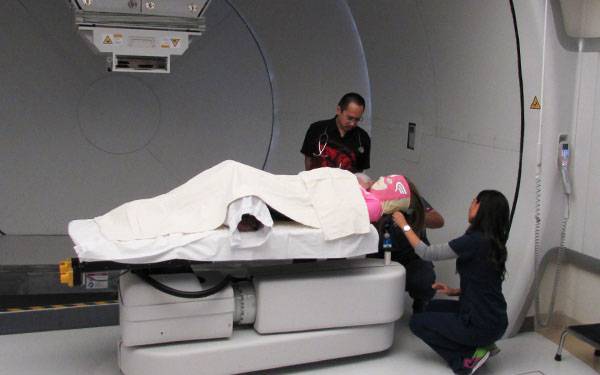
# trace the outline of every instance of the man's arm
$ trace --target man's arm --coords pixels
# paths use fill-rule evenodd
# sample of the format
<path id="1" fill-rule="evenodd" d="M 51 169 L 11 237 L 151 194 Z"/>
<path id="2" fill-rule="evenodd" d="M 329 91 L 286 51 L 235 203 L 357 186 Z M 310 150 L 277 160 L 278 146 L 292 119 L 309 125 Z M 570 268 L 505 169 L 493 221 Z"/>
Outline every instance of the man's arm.
<path id="1" fill-rule="evenodd" d="M 365 170 L 370 168 L 370 161 L 371 141 L 370 136 L 364 130 L 359 128 L 359 131 L 363 130 L 363 134 L 361 137 L 360 145 L 363 149 L 363 153 L 359 152 L 356 165 L 356 172 L 362 172 Z"/>
<path id="2" fill-rule="evenodd" d="M 307 171 L 312 169 L 312 160 L 313 158 L 309 156 L 305 155 L 305 160 L 304 162 L 305 166 L 305 170 Z"/>
<path id="3" fill-rule="evenodd" d="M 314 149 L 316 141 L 314 141 L 315 133 L 315 127 L 317 123 L 313 123 L 308 128 L 304 138 L 302 146 L 300 151 L 304 156 L 304 165 L 306 171 L 313 169 L 313 158 L 311 155 L 315 152 Z"/>
<path id="4" fill-rule="evenodd" d="M 449 296 L 458 296 L 462 293 L 460 288 L 453 288 L 449 287 L 444 283 L 437 282 L 432 285 L 432 288 L 436 290 L 438 293 L 445 294 Z"/>
<path id="5" fill-rule="evenodd" d="M 443 227 L 444 223 L 444 219 L 442 215 L 433 208 L 429 202 L 425 198 L 421 197 L 421 200 L 425 209 L 425 228 L 435 229 Z"/>
<path id="6" fill-rule="evenodd" d="M 425 224 L 426 228 L 435 229 L 443 227 L 445 222 L 443 216 L 438 212 L 434 209 L 430 209 L 432 210 L 426 211 L 425 220 Z"/>

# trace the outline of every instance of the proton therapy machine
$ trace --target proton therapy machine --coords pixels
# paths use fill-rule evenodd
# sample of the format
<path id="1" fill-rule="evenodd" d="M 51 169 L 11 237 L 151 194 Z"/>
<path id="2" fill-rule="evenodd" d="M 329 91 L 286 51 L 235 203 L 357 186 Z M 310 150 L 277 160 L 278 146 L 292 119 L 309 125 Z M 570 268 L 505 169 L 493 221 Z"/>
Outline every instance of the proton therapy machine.
<path id="1" fill-rule="evenodd" d="M 61 264 L 61 282 L 78 285 L 83 283 L 86 273 L 110 270 L 127 270 L 120 275 L 118 288 L 121 339 L 118 344 L 119 367 L 126 374 L 182 374 L 197 371 L 226 374 L 247 372 L 388 350 L 393 342 L 395 321 L 401 317 L 403 310 L 405 271 L 401 265 L 362 256 L 377 252 L 379 240 L 377 230 L 367 222 L 366 231 L 331 237 L 331 228 L 308 226 L 296 221 L 275 221 L 263 231 L 237 233 L 233 224 L 246 212 L 269 224 L 269 217 L 264 216 L 266 205 L 256 197 L 260 192 L 228 204 L 225 224 L 213 229 L 194 233 L 171 233 L 134 239 L 116 240 L 101 225 L 124 217 L 128 223 L 137 224 L 136 211 L 150 212 L 146 206 L 127 204 L 93 220 L 73 220 L 68 227 L 78 257 Z M 200 182 L 193 180 L 167 194 L 142 202 L 155 209 L 180 200 L 190 202 L 184 193 Z M 324 174 L 334 174 L 341 179 L 325 179 L 326 184 L 351 183 L 344 171 L 323 169 L 315 172 L 303 172 L 298 186 L 322 181 Z M 236 181 L 247 172 L 260 174 L 261 181 L 270 176 L 241 165 L 241 172 L 233 173 Z M 291 176 L 276 176 L 267 186 L 275 185 L 282 177 L 290 191 L 296 188 Z M 203 173 L 212 182 L 220 169 L 216 167 Z M 338 205 L 344 210 L 344 193 L 340 193 Z M 295 263 L 294 259 L 316 259 L 321 261 Z M 225 164 L 220 167 L 239 169 L 239 164 Z M 357 184 L 344 186 L 347 192 Z M 347 201 L 351 209 L 355 202 Z"/>
<path id="2" fill-rule="evenodd" d="M 337 182 L 317 176 L 300 181 L 296 176 L 273 176 L 226 162 L 223 169 L 211 169 L 200 183 L 194 179 L 173 191 L 150 200 L 141 200 L 93 220 L 73 220 L 67 228 L 78 256 L 60 264 L 61 282 L 70 285 L 82 285 L 97 272 L 120 270 L 118 290 L 121 337 L 118 346 L 119 366 L 124 374 L 187 374 L 191 372 L 222 374 L 239 373 L 383 351 L 393 344 L 394 322 L 402 316 L 405 272 L 400 264 L 362 257 L 378 250 L 378 233 L 368 220 L 355 177 L 350 174 Z M 172 0 L 168 2 L 137 0 L 107 1 L 71 0 L 79 32 L 92 47 L 106 58 L 108 71 L 136 73 L 170 73 L 171 55 L 183 55 L 191 41 L 205 31 L 204 14 L 211 0 Z M 251 214 L 267 225 L 256 232 L 242 233 L 234 229 L 242 214 Z M 250 197 L 263 197 L 270 206 L 292 220 L 272 222 L 265 204 Z M 353 181 L 351 186 L 334 186 L 344 179 Z M 324 260 L 307 263 L 294 263 L 298 259 Z M 249 176 L 259 182 L 249 188 Z M 228 207 L 227 217 L 220 211 L 222 207 Z M 219 180 L 224 169 L 228 180 Z M 209 197 L 198 204 L 197 196 Z"/>

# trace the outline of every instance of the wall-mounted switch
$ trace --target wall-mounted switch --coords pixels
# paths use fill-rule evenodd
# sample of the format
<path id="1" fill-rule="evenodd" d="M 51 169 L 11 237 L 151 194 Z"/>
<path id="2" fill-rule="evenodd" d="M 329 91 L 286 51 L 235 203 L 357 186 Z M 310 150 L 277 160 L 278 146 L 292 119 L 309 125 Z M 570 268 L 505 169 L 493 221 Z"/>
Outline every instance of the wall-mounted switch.
<path id="1" fill-rule="evenodd" d="M 407 148 L 411 150 L 415 150 L 416 132 L 416 123 L 414 123 L 410 122 L 408 126 L 407 143 Z"/>

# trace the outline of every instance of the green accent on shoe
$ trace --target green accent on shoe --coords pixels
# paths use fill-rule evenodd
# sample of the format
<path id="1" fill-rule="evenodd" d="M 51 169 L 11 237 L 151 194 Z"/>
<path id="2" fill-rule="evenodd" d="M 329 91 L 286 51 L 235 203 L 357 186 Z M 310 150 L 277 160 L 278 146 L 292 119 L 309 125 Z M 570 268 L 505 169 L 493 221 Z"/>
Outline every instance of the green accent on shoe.
<path id="1" fill-rule="evenodd" d="M 483 358 L 486 354 L 490 352 L 486 347 L 478 347 L 475 351 L 473 355 L 473 358 Z"/>

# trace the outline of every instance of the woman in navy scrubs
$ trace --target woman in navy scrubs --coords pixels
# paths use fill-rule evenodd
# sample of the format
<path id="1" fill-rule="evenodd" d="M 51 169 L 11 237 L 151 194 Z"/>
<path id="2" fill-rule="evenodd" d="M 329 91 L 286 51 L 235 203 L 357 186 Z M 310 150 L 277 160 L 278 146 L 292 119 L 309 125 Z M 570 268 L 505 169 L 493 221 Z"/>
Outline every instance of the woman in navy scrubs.
<path id="1" fill-rule="evenodd" d="M 427 246 L 411 229 L 401 211 L 393 214 L 393 218 L 396 225 L 403 229 L 408 240 L 420 257 L 430 261 L 456 258 L 456 268 L 460 278 L 460 288 L 451 288 L 441 283 L 436 283 L 431 286 L 440 293 L 452 296 L 458 296 L 458 300 L 432 300 L 423 313 L 413 315 L 410 322 L 411 330 L 448 362 L 453 371 L 458 374 L 472 374 L 486 362 L 490 355 L 490 348 L 494 346 L 494 342 L 504 334 L 508 324 L 506 302 L 502 292 L 502 284 L 506 270 L 505 265 L 507 255 L 506 244 L 509 227 L 509 208 L 507 200 L 502 193 L 494 190 L 483 190 L 471 203 L 468 214 L 469 227 L 464 235 L 444 244 Z"/>

